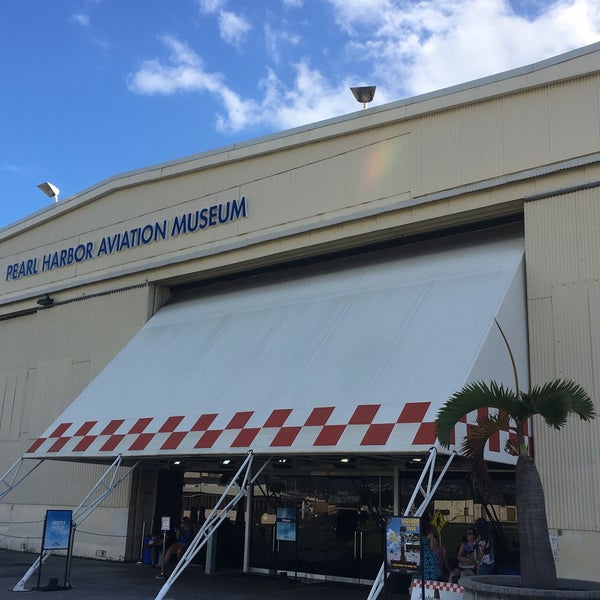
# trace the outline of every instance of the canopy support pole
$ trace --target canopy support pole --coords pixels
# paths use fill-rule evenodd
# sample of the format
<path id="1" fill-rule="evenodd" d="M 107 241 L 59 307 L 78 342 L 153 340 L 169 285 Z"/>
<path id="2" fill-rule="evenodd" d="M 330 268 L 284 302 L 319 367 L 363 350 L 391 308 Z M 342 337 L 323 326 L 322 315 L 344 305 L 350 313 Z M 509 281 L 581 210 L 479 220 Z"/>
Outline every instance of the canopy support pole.
<path id="1" fill-rule="evenodd" d="M 113 463 L 108 468 L 73 512 L 73 516 L 72 535 L 71 540 L 73 540 L 77 526 L 85 521 L 100 503 L 116 489 L 133 471 L 139 463 L 138 461 L 131 467 L 121 477 L 117 478 L 119 468 L 123 458 L 119 454 Z M 40 566 L 53 554 L 53 550 L 45 550 L 35 561 L 18 583 L 12 589 L 12 591 L 19 592 L 31 591 L 25 587 L 27 581 Z M 102 485 L 104 490 L 91 500 L 90 499 Z"/>
<path id="2" fill-rule="evenodd" d="M 223 521 L 228 518 L 230 513 L 247 491 L 254 483 L 271 460 L 268 458 L 252 478 L 250 477 L 253 458 L 253 451 L 249 450 L 246 458 L 210 513 L 194 538 L 176 565 L 172 573 L 165 582 L 154 600 L 162 600 L 172 585 L 215 532 Z M 238 489 L 238 493 L 224 505 L 228 493 L 235 485 Z M 238 482 L 238 478 L 242 479 Z"/>
<path id="3" fill-rule="evenodd" d="M 454 453 L 450 454 L 444 467 L 435 480 L 434 479 L 435 460 L 437 455 L 437 451 L 435 447 L 429 449 L 429 456 L 424 466 L 420 477 L 414 491 L 404 512 L 404 516 L 410 516 L 421 517 L 434 496 L 437 489 L 456 454 Z M 385 558 L 375 579 L 367 600 L 376 600 L 383 589 L 386 577 Z M 419 493 L 423 495 L 423 500 L 415 510 L 414 507 Z M 425 487 L 423 487 L 423 482 L 427 477 L 427 482 Z"/>
<path id="4" fill-rule="evenodd" d="M 38 459 L 37 463 L 29 469 L 26 473 L 19 475 L 22 466 L 26 458 L 21 457 L 4 473 L 0 479 L 0 483 L 7 487 L 0 492 L 0 500 L 16 487 L 42 463 L 44 459 Z"/>

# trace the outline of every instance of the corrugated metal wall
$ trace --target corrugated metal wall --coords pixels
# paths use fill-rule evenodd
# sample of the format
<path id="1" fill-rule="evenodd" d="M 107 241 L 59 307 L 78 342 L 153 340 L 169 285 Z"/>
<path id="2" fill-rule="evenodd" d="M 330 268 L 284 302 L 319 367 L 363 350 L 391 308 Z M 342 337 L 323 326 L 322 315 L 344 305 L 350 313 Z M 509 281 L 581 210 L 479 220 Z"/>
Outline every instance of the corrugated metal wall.
<path id="1" fill-rule="evenodd" d="M 526 250 L 532 384 L 543 383 L 554 378 L 571 378 L 585 387 L 596 401 L 596 409 L 600 413 L 598 394 L 600 388 L 600 187 L 531 202 L 525 205 Z M 539 419 L 535 423 L 536 458 L 545 486 L 550 528 L 597 532 L 600 527 L 600 505 L 597 500 L 600 478 L 597 462 L 600 455 L 600 419 L 588 425 L 573 417 L 563 431 L 550 431 Z"/>
<path id="2" fill-rule="evenodd" d="M 143 286 L 112 293 L 91 297 L 41 310 L 36 313 L 0 322 L 0 336 L 11 338 L 11 352 L 4 343 L 0 361 L 0 397 L 2 401 L 2 428 L 0 432 L 0 469 L 2 473 L 29 447 L 31 443 L 85 387 L 143 325 L 149 316 L 150 287 Z M 70 505 L 82 499 L 106 467 L 54 462 L 47 462 L 6 497 L 7 502 L 40 505 Z M 103 504 L 107 506 L 128 507 L 129 487 L 125 484 Z M 10 412 L 11 418 L 4 418 Z"/>

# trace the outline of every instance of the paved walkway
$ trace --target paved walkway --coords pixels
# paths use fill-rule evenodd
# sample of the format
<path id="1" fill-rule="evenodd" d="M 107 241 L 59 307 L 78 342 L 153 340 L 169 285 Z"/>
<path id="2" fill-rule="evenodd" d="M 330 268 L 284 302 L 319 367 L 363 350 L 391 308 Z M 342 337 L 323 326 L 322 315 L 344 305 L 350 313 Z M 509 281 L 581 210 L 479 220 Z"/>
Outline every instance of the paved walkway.
<path id="1" fill-rule="evenodd" d="M 324 582 L 287 579 L 237 573 L 218 573 L 214 575 L 205 575 L 201 567 L 190 565 L 169 590 L 165 600 L 298 600 L 306 598 L 313 600 L 367 600 L 370 587 L 338 584 Z M 153 600 L 165 581 L 155 579 L 159 571 L 146 565 L 131 563 L 117 563 L 73 558 L 70 581 L 73 589 L 54 591 L 42 597 L 47 600 L 117 600 L 122 598 L 128 600 Z M 9 591 L 23 576 L 35 560 L 36 555 L 9 551 L 0 549 L 0 600 L 15 600 L 24 594 Z M 52 555 L 42 569 L 40 586 L 47 586 L 50 578 L 57 578 L 61 585 L 64 580 L 65 558 Z M 407 594 L 387 593 L 388 600 L 404 600 L 408 598 Z M 37 583 L 37 571 L 27 582 L 27 588 L 35 587 Z M 39 595 L 39 590 L 26 593 L 27 598 Z M 380 600 L 384 599 L 386 593 L 382 592 Z"/>

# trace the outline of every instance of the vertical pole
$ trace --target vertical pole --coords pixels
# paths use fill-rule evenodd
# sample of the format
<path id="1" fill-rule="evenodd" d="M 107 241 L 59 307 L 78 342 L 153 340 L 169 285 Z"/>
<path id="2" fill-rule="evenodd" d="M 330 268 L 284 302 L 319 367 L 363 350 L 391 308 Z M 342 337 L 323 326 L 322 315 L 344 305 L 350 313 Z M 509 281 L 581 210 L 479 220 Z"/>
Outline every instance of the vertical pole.
<path id="1" fill-rule="evenodd" d="M 393 487 L 394 485 L 394 515 L 400 515 L 400 468 L 395 467 L 393 472 L 394 474 Z"/>
<path id="2" fill-rule="evenodd" d="M 76 525 L 72 520 L 70 529 L 69 540 L 69 546 L 67 552 L 67 557 L 65 569 L 64 587 L 67 589 L 71 589 L 70 580 L 70 574 L 72 558 L 73 547 Z"/>
<path id="3" fill-rule="evenodd" d="M 144 543 L 145 533 L 146 521 L 143 521 L 142 531 L 140 549 L 140 553 L 139 557 L 138 564 L 142 564 L 143 563 L 143 559 Z"/>
<path id="4" fill-rule="evenodd" d="M 254 510 L 254 484 L 250 484 L 246 492 L 245 521 L 244 553 L 243 556 L 243 573 L 249 573 L 250 552 L 252 531 L 252 518 Z"/>

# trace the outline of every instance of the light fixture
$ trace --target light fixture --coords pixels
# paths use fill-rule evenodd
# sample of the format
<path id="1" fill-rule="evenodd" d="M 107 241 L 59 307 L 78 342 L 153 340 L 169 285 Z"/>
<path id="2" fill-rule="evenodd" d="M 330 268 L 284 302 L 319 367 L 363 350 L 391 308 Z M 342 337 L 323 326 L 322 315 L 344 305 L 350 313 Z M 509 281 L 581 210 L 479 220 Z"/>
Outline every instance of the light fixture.
<path id="1" fill-rule="evenodd" d="M 372 101 L 375 94 L 376 86 L 365 86 L 361 87 L 352 87 L 350 88 L 355 98 L 358 102 L 363 104 L 363 109 L 366 109 L 366 105 Z"/>
<path id="2" fill-rule="evenodd" d="M 54 299 L 47 294 L 45 296 L 37 300 L 37 303 L 39 306 L 46 307 L 52 306 L 54 302 Z"/>
<path id="3" fill-rule="evenodd" d="M 227 458 L 223 459 L 222 459 L 220 463 L 223 466 L 227 466 L 231 464 L 231 459 Z"/>
<path id="4" fill-rule="evenodd" d="M 172 462 L 174 463 L 172 464 L 177 466 L 181 464 L 181 461 L 179 460 L 175 460 Z"/>
<path id="5" fill-rule="evenodd" d="M 49 182 L 44 182 L 36 186 L 49 197 L 54 199 L 54 202 L 58 202 L 58 196 L 60 191 L 58 187 Z"/>

